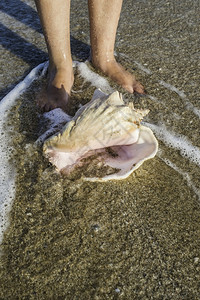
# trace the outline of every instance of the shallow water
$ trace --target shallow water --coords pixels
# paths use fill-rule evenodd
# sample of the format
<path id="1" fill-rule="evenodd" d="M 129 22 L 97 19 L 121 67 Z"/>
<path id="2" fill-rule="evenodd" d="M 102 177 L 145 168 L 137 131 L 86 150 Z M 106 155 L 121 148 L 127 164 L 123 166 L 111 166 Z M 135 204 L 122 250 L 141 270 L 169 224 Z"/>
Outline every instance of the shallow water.
<path id="1" fill-rule="evenodd" d="M 200 195 L 199 180 L 200 174 L 199 101 L 199 33 L 197 29 L 199 24 L 198 1 L 183 1 L 179 3 L 160 1 L 136 1 L 133 6 L 131 1 L 125 1 L 123 8 L 116 43 L 116 53 L 118 58 L 128 69 L 133 69 L 146 87 L 147 96 L 139 97 L 123 93 L 126 100 L 131 101 L 139 108 L 147 108 L 151 110 L 145 121 L 153 130 L 159 141 L 159 153 L 155 158 L 146 162 L 127 179 L 119 182 L 96 183 L 85 182 L 80 178 L 64 178 L 58 175 L 48 161 L 43 158 L 41 149 L 34 144 L 44 126 L 41 115 L 35 105 L 35 95 L 41 83 L 36 80 L 27 92 L 20 96 L 10 114 L 10 122 L 15 129 L 10 137 L 10 141 L 15 149 L 13 161 L 16 167 L 16 193 L 10 214 L 10 225 L 4 236 L 0 272 L 0 298 L 7 299 L 199 299 L 200 245 L 200 211 L 199 207 Z M 72 17 L 73 55 L 74 59 L 85 60 L 88 53 L 88 22 L 85 2 L 72 1 Z M 40 58 L 33 58 L 34 63 L 16 56 L 16 50 L 9 58 L 11 47 L 4 52 L 3 63 L 5 76 L 4 87 L 12 85 L 27 69 L 27 63 L 31 68 L 40 62 Z M 90 100 L 95 87 L 81 76 L 77 68 L 76 80 L 72 96 L 73 101 L 70 114 L 74 114 L 80 103 L 84 104 Z M 44 52 L 44 42 L 40 34 L 33 34 L 31 42 Z M 19 27 L 19 35 L 23 36 L 25 32 L 24 25 Z M 12 16 L 12 22 L 4 25 L 13 25 L 12 31 L 17 21 Z M 31 1 L 24 2 L 32 5 Z M 111 83 L 112 88 L 117 88 Z"/>

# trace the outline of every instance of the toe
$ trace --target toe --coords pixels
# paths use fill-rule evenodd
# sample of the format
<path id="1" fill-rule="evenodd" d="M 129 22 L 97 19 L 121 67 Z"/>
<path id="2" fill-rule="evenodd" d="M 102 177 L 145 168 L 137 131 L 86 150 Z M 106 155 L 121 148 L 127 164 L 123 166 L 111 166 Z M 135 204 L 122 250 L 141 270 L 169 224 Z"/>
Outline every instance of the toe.
<path id="1" fill-rule="evenodd" d="M 143 85 L 138 82 L 133 86 L 133 92 L 136 92 L 140 94 L 145 94 L 144 88 Z"/>
<path id="2" fill-rule="evenodd" d="M 122 85 L 123 88 L 127 91 L 132 94 L 133 92 L 134 94 L 134 89 L 132 85 Z"/>

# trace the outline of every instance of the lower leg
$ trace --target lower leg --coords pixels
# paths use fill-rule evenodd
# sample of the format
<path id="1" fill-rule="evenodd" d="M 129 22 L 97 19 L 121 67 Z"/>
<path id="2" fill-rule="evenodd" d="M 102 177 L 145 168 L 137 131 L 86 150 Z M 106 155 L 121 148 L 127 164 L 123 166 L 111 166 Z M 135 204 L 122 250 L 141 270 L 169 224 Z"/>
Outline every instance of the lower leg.
<path id="1" fill-rule="evenodd" d="M 39 100 L 39 105 L 46 111 L 59 107 L 66 109 L 69 97 L 70 92 L 73 84 L 74 77 L 73 73 L 70 43 L 70 0 L 61 0 L 57 1 L 53 0 L 35 0 L 40 19 L 42 25 L 45 38 L 48 50 L 49 58 L 48 81 L 46 89 L 43 94 Z"/>
<path id="2" fill-rule="evenodd" d="M 144 93 L 144 89 L 142 85 L 137 81 L 136 82 L 135 76 L 126 71 L 120 64 L 116 62 L 114 55 L 114 47 L 117 28 L 121 10 L 122 4 L 122 0 L 88 0 L 89 9 L 90 25 L 90 37 L 91 41 L 92 61 L 93 65 L 120 85 L 127 90 L 132 93 L 135 91 L 139 93 Z"/>

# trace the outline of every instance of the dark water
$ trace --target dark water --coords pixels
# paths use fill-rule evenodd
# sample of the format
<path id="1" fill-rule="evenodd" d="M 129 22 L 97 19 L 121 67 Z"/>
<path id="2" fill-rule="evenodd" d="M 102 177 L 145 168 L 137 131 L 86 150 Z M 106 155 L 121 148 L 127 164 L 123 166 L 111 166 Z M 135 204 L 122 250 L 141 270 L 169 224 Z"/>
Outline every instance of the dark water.
<path id="1" fill-rule="evenodd" d="M 199 148 L 200 144 L 199 131 L 199 29 L 198 1 L 183 1 L 179 3 L 160 1 L 124 1 L 116 42 L 116 53 L 119 61 L 128 68 L 134 71 L 146 87 L 148 96 L 140 97 L 124 94 L 125 99 L 134 102 L 137 107 L 150 108 L 150 115 L 144 120 L 152 125 L 159 142 L 160 151 L 155 158 L 146 162 L 127 179 L 119 182 L 95 183 L 85 182 L 81 179 L 73 180 L 61 177 L 42 156 L 42 150 L 34 145 L 41 129 L 41 117 L 35 105 L 35 95 L 41 83 L 36 81 L 26 93 L 19 98 L 10 118 L 14 125 L 12 142 L 16 150 L 14 159 L 17 171 L 16 186 L 16 194 L 10 214 L 10 225 L 4 237 L 0 271 L 0 299 L 199 299 L 200 244 L 199 177 Z M 15 7 L 10 1 L 2 1 L 2 22 L 5 27 L 1 60 L 3 75 L 2 96 L 25 73 L 46 58 L 45 46 L 35 11 L 31 9 L 32 1 L 16 1 Z M 72 1 L 71 26 L 73 58 L 84 61 L 89 53 L 89 28 L 86 2 Z M 80 101 L 83 104 L 89 101 L 94 90 L 88 82 L 84 83 L 77 70 L 74 90 L 81 91 L 73 94 L 72 115 L 77 109 Z"/>

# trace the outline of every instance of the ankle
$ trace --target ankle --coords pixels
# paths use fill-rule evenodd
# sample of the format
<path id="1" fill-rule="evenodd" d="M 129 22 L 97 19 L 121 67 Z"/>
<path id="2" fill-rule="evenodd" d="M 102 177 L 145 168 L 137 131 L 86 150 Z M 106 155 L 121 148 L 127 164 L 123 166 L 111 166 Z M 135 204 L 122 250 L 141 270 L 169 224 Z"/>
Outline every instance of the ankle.
<path id="1" fill-rule="evenodd" d="M 116 61 L 114 55 L 106 55 L 108 54 L 102 55 L 103 54 L 99 55 L 92 55 L 91 60 L 94 67 L 104 72 L 105 73 L 107 72 L 111 65 L 114 65 L 112 64 L 117 62 Z"/>
<path id="2" fill-rule="evenodd" d="M 69 61 L 67 64 L 65 61 L 65 63 L 54 65 L 56 64 L 49 64 L 49 66 L 48 70 L 50 74 L 54 74 L 54 75 L 58 73 L 63 73 L 72 72 L 70 71 L 74 69 L 73 68 L 72 61 Z"/>
<path id="3" fill-rule="evenodd" d="M 48 73 L 47 84 L 48 88 L 54 87 L 59 88 L 60 88 L 63 86 L 64 86 L 66 91 L 67 91 L 69 94 L 74 81 L 74 76 L 72 64 L 71 66 L 67 65 L 67 66 L 49 68 Z"/>
<path id="4" fill-rule="evenodd" d="M 69 64 L 64 63 L 60 65 L 56 65 L 50 64 L 48 70 L 48 76 L 50 80 L 52 79 L 58 75 L 63 76 L 61 75 L 66 76 L 67 73 L 69 78 L 69 75 L 73 74 L 73 68 L 72 61 L 68 63 Z"/>

